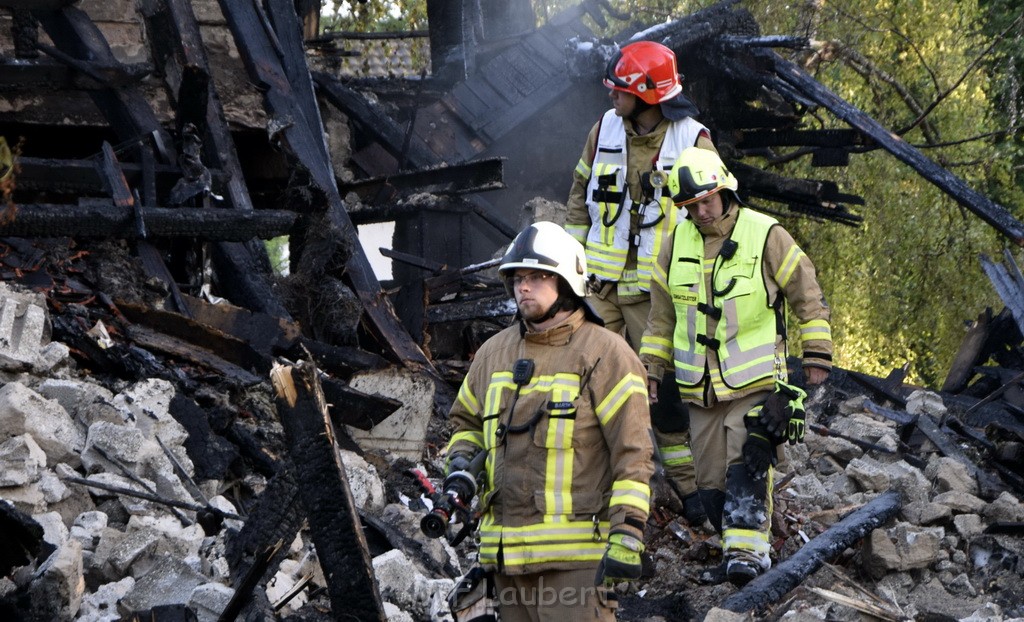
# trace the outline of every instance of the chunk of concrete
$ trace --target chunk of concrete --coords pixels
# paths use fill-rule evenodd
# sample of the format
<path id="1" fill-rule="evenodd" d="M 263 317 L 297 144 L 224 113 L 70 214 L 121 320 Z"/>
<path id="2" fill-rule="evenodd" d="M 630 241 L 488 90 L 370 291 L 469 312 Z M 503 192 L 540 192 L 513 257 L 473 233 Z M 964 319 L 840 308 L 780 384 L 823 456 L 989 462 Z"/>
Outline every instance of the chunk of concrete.
<path id="1" fill-rule="evenodd" d="M 136 583 L 119 603 L 119 610 L 126 616 L 132 612 L 147 610 L 160 605 L 186 605 L 197 587 L 207 582 L 207 579 L 184 562 L 169 555 L 163 555 L 144 576 L 137 578 Z"/>
<path id="2" fill-rule="evenodd" d="M 117 622 L 123 618 L 117 610 L 117 604 L 131 589 L 135 583 L 135 578 L 128 576 L 118 581 L 104 584 L 91 593 L 86 594 L 83 599 L 79 619 L 94 622 Z"/>
<path id="3" fill-rule="evenodd" d="M 69 415 L 57 402 L 46 399 L 20 383 L 9 383 L 0 388 L 0 427 L 9 437 L 29 433 L 46 454 L 49 463 L 66 462 L 74 467 L 80 464 L 79 455 L 85 445 L 83 435 Z"/>
<path id="4" fill-rule="evenodd" d="M 107 527 L 108 521 L 108 517 L 106 513 L 94 510 L 79 514 L 75 519 L 70 530 L 70 537 L 79 541 L 82 546 L 83 550 L 91 551 L 95 551 L 97 545 L 103 532 Z"/>
<path id="5" fill-rule="evenodd" d="M 1004 491 L 991 503 L 984 508 L 983 514 L 986 519 L 991 522 L 1024 522 L 1024 505 L 1018 499 L 1008 492 Z"/>
<path id="6" fill-rule="evenodd" d="M 74 619 L 79 610 L 85 590 L 85 584 L 82 563 L 82 552 L 80 544 L 74 540 L 67 540 L 64 544 L 55 550 L 39 569 L 29 587 L 33 619 L 58 621 Z"/>
<path id="7" fill-rule="evenodd" d="M 887 529 L 876 529 L 866 538 L 862 548 L 864 569 L 872 577 L 878 579 L 891 571 L 905 571 L 917 568 L 925 568 L 938 559 L 940 546 L 944 533 L 942 528 L 924 528 L 905 523 L 899 523 L 894 527 Z"/>
<path id="8" fill-rule="evenodd" d="M 928 525 L 947 520 L 952 516 L 952 511 L 949 506 L 937 503 L 918 501 L 904 505 L 900 512 L 901 516 L 909 522 L 919 525 Z"/>
<path id="9" fill-rule="evenodd" d="M 189 598 L 188 605 L 196 614 L 197 622 L 217 622 L 221 614 L 234 594 L 234 589 L 220 583 L 210 582 L 197 586 Z"/>
<path id="10" fill-rule="evenodd" d="M 69 531 L 59 513 L 53 512 L 47 512 L 45 513 L 33 515 L 32 518 L 43 527 L 44 533 L 43 539 L 47 542 L 57 547 L 62 546 L 69 538 Z"/>
<path id="11" fill-rule="evenodd" d="M 119 411 L 112 406 L 113 393 L 104 387 L 92 383 L 75 380 L 50 378 L 45 380 L 35 388 L 37 392 L 45 398 L 57 401 L 66 411 L 73 418 L 86 427 L 97 421 L 104 420 L 113 423 L 124 424 L 124 418 Z"/>
<path id="12" fill-rule="evenodd" d="M 141 430 L 129 425 L 99 421 L 89 426 L 85 444 L 85 448 L 81 456 L 82 463 L 88 473 L 108 471 L 117 471 L 114 460 L 124 466 L 129 466 L 138 461 L 140 457 L 140 453 L 145 439 Z"/>
<path id="13" fill-rule="evenodd" d="M 959 513 L 971 513 L 980 514 L 986 506 L 985 501 L 971 494 L 961 491 L 949 491 L 936 495 L 933 499 L 934 502 L 948 506 L 952 512 Z"/>
<path id="14" fill-rule="evenodd" d="M 384 487 L 375 467 L 367 462 L 356 453 L 342 449 L 340 452 L 349 484 L 356 506 L 361 509 L 373 512 L 377 512 L 385 507 L 385 494 Z"/>
<path id="15" fill-rule="evenodd" d="M 970 494 L 977 494 L 979 488 L 976 480 L 966 465 L 955 459 L 943 456 L 936 456 L 931 459 L 926 466 L 925 473 L 929 480 L 934 482 L 937 492 L 958 491 Z"/>
<path id="16" fill-rule="evenodd" d="M 169 411 L 169 405 L 175 394 L 175 388 L 170 382 L 160 379 L 148 379 L 135 384 L 113 398 L 113 404 L 123 412 L 127 419 L 134 420 L 136 426 L 147 439 L 155 441 L 157 437 L 168 446 L 183 444 L 188 435 L 184 427 L 173 418 Z"/>
<path id="17" fill-rule="evenodd" d="M 0 444 L 0 488 L 14 486 L 22 486 L 36 482 L 40 477 L 42 472 L 46 467 L 46 455 L 30 434 L 24 434 L 7 439 Z"/>
<path id="18" fill-rule="evenodd" d="M 400 401 L 403 405 L 388 417 L 368 431 L 346 426 L 349 435 L 364 449 L 382 449 L 390 452 L 393 456 L 418 461 L 422 456 L 427 427 L 433 411 L 436 390 L 433 381 L 425 374 L 419 374 L 399 368 L 386 369 L 356 374 L 349 383 L 353 389 L 372 395 L 379 395 Z"/>
<path id="19" fill-rule="evenodd" d="M 847 466 L 845 470 L 846 475 L 856 482 L 860 490 L 867 492 L 880 492 L 888 490 L 891 480 L 888 472 L 882 465 L 869 457 L 853 459 Z"/>
<path id="20" fill-rule="evenodd" d="M 42 348 L 50 342 L 50 327 L 46 309 L 45 297 L 41 294 L 16 291 L 6 283 L 0 283 L 0 368 L 14 371 L 32 367 L 38 360 Z"/>

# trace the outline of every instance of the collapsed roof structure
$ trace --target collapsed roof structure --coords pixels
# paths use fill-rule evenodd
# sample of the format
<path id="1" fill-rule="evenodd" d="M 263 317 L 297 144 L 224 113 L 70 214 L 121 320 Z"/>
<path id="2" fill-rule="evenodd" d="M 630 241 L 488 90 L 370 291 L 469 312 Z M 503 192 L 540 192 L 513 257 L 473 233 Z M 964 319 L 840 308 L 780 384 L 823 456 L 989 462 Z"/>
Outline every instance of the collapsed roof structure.
<path id="1" fill-rule="evenodd" d="M 184 375 L 154 361 L 150 352 L 162 353 L 245 387 L 264 381 L 280 358 L 312 358 L 328 375 L 305 377 L 302 386 L 321 384 L 322 393 L 297 391 L 308 412 L 329 411 L 335 425 L 371 429 L 403 406 L 400 401 L 356 389 L 348 382 L 357 371 L 399 366 L 433 385 L 433 408 L 443 413 L 451 399 L 451 370 L 439 368 L 440 357 L 467 355 L 478 338 L 464 333 L 467 320 L 511 315 L 504 296 L 477 275 L 522 225 L 522 204 L 536 197 L 562 201 L 587 130 L 605 108 L 600 76 L 616 42 L 658 40 L 676 50 L 687 87 L 746 194 L 761 206 L 855 226 L 866 217 L 849 208 L 863 203 L 830 181 L 788 178 L 750 164 L 751 157 L 777 146 L 805 146 L 819 166 L 843 166 L 851 153 L 878 147 L 889 151 L 1018 245 L 1024 245 L 1024 224 L 771 50 L 805 44 L 800 39 L 761 36 L 755 20 L 731 0 L 646 30 L 625 32 L 614 42 L 597 40 L 586 19 L 602 23 L 613 13 L 605 1 L 587 0 L 535 28 L 529 1 L 428 2 L 431 73 L 405 79 L 356 79 L 339 76 L 316 26 L 317 3 L 162 0 L 0 0 L 0 133 L 14 149 L 4 173 L 4 279 L 48 294 L 57 335 L 84 364 L 123 378 Z M 353 610 L 381 611 L 357 528 L 323 544 L 322 558 L 350 571 L 331 593 Z M 354 508 L 331 505 L 346 489 L 329 451 L 312 451 L 318 428 L 316 417 L 290 431 L 294 450 L 310 457 L 303 478 L 327 474 L 307 503 L 323 505 L 351 527 L 359 521 Z M 83 254 L 101 255 L 109 240 L 121 241 L 149 277 L 147 292 L 118 289 L 116 275 L 89 272 Z M 243 545 L 250 563 L 234 569 L 241 583 L 258 580 L 268 533 L 299 529 L 303 517 L 253 513 Z M 392 290 L 383 289 L 362 246 L 357 226 L 394 221 Z M 261 240 L 289 235 L 289 276 L 275 277 Z M 821 107 L 850 125 L 849 130 L 801 130 L 802 116 Z M 284 478 L 264 506 L 285 506 L 296 497 L 294 479 Z M 979 346 L 962 361 L 964 375 L 989 351 Z M 259 447 L 251 447 L 250 460 L 272 462 Z M 99 339 L 101 321 L 114 332 Z"/>

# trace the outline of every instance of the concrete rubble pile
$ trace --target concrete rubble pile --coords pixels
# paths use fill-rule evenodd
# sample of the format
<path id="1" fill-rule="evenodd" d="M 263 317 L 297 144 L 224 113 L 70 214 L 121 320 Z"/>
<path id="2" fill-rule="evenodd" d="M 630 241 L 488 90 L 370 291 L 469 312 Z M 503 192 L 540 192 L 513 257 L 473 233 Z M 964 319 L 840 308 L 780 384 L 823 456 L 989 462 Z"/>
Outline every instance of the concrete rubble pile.
<path id="1" fill-rule="evenodd" d="M 9 534 L 13 525 L 24 526 L 25 542 L 5 538 L 4 575 L 0 580 L 0 618 L 45 621 L 73 620 L 112 621 L 139 612 L 187 608 L 201 621 L 217 620 L 234 593 L 224 548 L 227 538 L 241 527 L 242 520 L 227 518 L 206 527 L 202 513 L 72 482 L 84 478 L 101 485 L 136 491 L 187 506 L 196 506 L 196 498 L 208 500 L 210 513 L 236 517 L 240 510 L 229 498 L 229 481 L 196 481 L 196 496 L 189 492 L 192 464 L 184 448 L 187 433 L 168 411 L 176 387 L 162 378 L 123 383 L 112 391 L 77 369 L 66 345 L 50 341 L 46 305 L 41 295 L 17 292 L 0 283 L 0 377 L 0 422 L 5 433 L 0 448 L 0 518 Z M 385 599 L 390 620 L 430 619 L 440 611 L 453 579 L 428 579 L 407 556 L 395 550 L 378 556 L 373 562 Z M 302 580 L 309 585 L 280 608 L 282 618 L 301 608 L 318 586 L 325 584 L 316 556 L 303 531 L 291 544 L 288 557 L 266 587 L 267 599 L 276 604 Z M 351 451 L 342 451 L 357 506 L 398 527 L 404 521 L 411 536 L 418 530 L 418 516 L 400 504 L 385 505 L 384 486 L 374 467 Z M 433 541 L 424 550 L 443 565 L 453 553 Z M 243 486 L 257 493 L 266 482 L 260 475 L 245 474 Z M 38 553 L 11 563 L 20 544 Z M 189 476 L 183 479 L 176 471 L 176 462 Z"/>
<path id="2" fill-rule="evenodd" d="M 162 378 L 102 383 L 78 368 L 67 346 L 50 340 L 45 299 L 3 286 L 0 314 L 0 418 L 5 434 L 0 445 L 0 516 L 8 533 L 29 535 L 7 539 L 0 593 L 4 619 L 114 621 L 144 612 L 187 611 L 199 620 L 217 621 L 235 593 L 225 550 L 244 520 L 242 498 L 258 496 L 267 481 L 254 473 L 238 473 L 238 481 L 192 481 L 193 467 L 185 448 L 188 432 L 168 411 L 176 386 Z M 912 457 L 917 466 L 897 457 L 901 442 L 896 423 L 868 412 L 864 396 L 838 400 L 832 388 L 816 392 L 809 402 L 810 420 L 828 421 L 829 435 L 808 434 L 806 444 L 786 447 L 788 460 L 779 467 L 774 522 L 775 548 L 780 559 L 792 554 L 805 540 L 819 536 L 845 514 L 886 491 L 899 490 L 903 504 L 897 519 L 876 530 L 833 562 L 870 594 L 893 619 L 933 619 L 994 622 L 1024 618 L 1024 543 L 1019 526 L 1024 522 L 1024 505 L 1010 490 L 991 496 L 966 463 L 931 451 Z M 389 620 L 451 620 L 445 599 L 473 555 L 468 542 L 454 550 L 443 540 L 428 540 L 418 530 L 424 509 L 414 480 L 388 479 L 384 473 L 415 468 L 438 477 L 443 457 L 434 446 L 423 465 L 389 453 L 376 449 L 340 452 L 359 513 L 398 530 L 410 545 L 405 549 L 371 544 L 374 572 Z M 716 563 L 717 538 L 688 527 L 661 507 L 649 525 L 650 569 L 632 591 L 623 594 L 620 620 L 680 619 L 660 608 L 667 600 L 684 601 L 685 618 L 715 620 L 751 619 L 718 607 L 736 588 L 700 583 L 700 573 Z M 307 619 L 326 582 L 305 529 L 290 543 L 287 558 L 263 588 L 281 619 Z M 833 574 L 818 570 L 776 607 L 774 616 L 795 620 L 855 620 L 860 615 L 857 605 L 833 595 L 844 592 Z M 945 410 L 939 395 L 920 391 L 908 398 L 908 414 L 941 417 Z M 682 525 L 686 538 L 665 536 Z M 138 490 L 139 497 L 110 490 Z M 866 450 L 846 437 L 874 446 Z M 24 546 L 23 559 L 10 552 Z"/>

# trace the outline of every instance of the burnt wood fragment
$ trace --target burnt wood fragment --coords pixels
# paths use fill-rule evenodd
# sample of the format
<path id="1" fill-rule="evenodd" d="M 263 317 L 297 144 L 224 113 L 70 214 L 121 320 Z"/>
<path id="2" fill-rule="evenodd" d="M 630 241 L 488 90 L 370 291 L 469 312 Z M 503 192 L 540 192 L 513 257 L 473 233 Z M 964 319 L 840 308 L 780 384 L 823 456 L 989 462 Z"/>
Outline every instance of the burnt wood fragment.
<path id="1" fill-rule="evenodd" d="M 148 349 L 157 351 L 181 361 L 186 361 L 214 372 L 229 382 L 233 382 L 245 386 L 251 386 L 263 382 L 261 378 L 248 370 L 223 359 L 211 350 L 199 347 L 194 344 L 153 330 L 140 325 L 131 325 L 124 331 L 131 340 Z"/>
<path id="2" fill-rule="evenodd" d="M 279 416 L 288 442 L 289 450 L 297 481 L 301 482 L 299 498 L 305 508 L 318 559 L 325 575 L 333 613 L 340 619 L 345 614 L 361 620 L 385 620 L 383 605 L 373 573 L 372 563 L 345 470 L 335 446 L 335 432 L 328 413 L 316 366 L 305 362 L 298 366 L 275 366 L 270 377 L 276 392 Z"/>
<path id="3" fill-rule="evenodd" d="M 794 554 L 725 599 L 721 606 L 725 609 L 737 613 L 757 611 L 780 600 L 824 564 L 833 559 L 875 529 L 880 527 L 896 515 L 903 504 L 898 492 L 891 491 L 883 494 L 848 515 L 806 544 Z"/>
<path id="4" fill-rule="evenodd" d="M 983 269 L 1016 321 L 1020 332 L 1024 335 L 1024 277 L 1012 254 L 1008 249 L 1004 249 L 1004 263 L 995 263 L 982 253 L 980 257 Z"/>
<path id="5" fill-rule="evenodd" d="M 306 351 L 312 357 L 318 367 L 334 375 L 347 379 L 353 374 L 358 371 L 383 368 L 389 363 L 378 355 L 356 348 L 348 346 L 338 346 L 307 338 L 302 336 L 284 352 L 285 356 L 296 360 L 303 357 Z"/>
<path id="6" fill-rule="evenodd" d="M 981 468 L 963 452 L 959 446 L 930 415 L 922 414 L 918 419 L 916 423 L 917 428 L 928 438 L 943 455 L 954 459 L 963 464 L 976 480 L 983 498 L 993 499 L 1006 489 L 1005 485 L 989 473 Z"/>
<path id="7" fill-rule="evenodd" d="M 974 374 L 974 367 L 983 361 L 979 360 L 984 346 L 989 337 L 989 324 L 992 318 L 992 310 L 986 308 L 970 326 L 961 343 L 942 386 L 940 391 L 957 393 L 966 388 L 970 379 Z"/>

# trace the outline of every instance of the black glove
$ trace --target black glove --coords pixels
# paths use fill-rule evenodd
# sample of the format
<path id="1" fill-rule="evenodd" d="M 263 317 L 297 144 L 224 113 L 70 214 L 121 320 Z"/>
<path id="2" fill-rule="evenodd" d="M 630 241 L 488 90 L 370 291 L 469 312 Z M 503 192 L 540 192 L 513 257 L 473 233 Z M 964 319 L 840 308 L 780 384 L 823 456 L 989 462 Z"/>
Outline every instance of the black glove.
<path id="1" fill-rule="evenodd" d="M 471 458 L 463 453 L 454 453 L 449 457 L 445 471 L 446 475 L 459 471 L 465 471 L 469 469 L 471 462 Z"/>
<path id="2" fill-rule="evenodd" d="M 767 476 L 769 467 L 775 465 L 776 461 L 775 445 L 771 440 L 767 431 L 761 426 L 748 427 L 747 438 L 743 446 L 742 454 L 748 472 L 754 480 L 761 480 Z"/>
<path id="3" fill-rule="evenodd" d="M 804 441 L 805 411 L 803 405 L 803 400 L 807 395 L 802 389 L 780 382 L 776 382 L 776 389 L 768 398 L 762 408 L 761 415 L 761 423 L 770 436 L 779 442 L 786 440 L 791 444 Z"/>
<path id="4" fill-rule="evenodd" d="M 707 515 L 700 497 L 699 492 L 695 491 L 681 498 L 683 506 L 683 515 L 686 520 L 691 526 L 696 527 L 702 525 L 707 519 Z"/>

